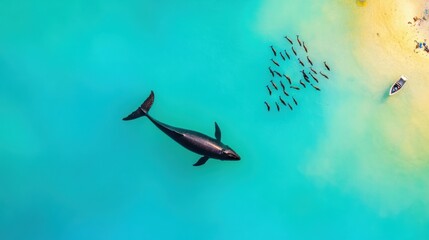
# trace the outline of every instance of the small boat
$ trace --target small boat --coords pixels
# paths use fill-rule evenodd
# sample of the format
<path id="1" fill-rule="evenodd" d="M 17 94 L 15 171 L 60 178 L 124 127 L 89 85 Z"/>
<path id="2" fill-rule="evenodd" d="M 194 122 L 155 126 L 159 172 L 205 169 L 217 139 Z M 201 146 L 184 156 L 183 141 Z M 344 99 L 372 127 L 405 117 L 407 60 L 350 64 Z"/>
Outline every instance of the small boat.
<path id="1" fill-rule="evenodd" d="M 390 95 L 392 95 L 398 92 L 405 84 L 408 79 L 404 76 L 402 75 L 398 81 L 394 83 L 390 89 L 389 94 Z"/>

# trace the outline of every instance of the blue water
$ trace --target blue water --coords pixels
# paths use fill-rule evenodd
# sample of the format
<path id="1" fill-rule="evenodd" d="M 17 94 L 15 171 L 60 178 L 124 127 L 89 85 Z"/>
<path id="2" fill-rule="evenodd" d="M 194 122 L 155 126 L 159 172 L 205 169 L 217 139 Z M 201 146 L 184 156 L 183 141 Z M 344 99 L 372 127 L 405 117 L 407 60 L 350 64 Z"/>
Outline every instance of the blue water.
<path id="1" fill-rule="evenodd" d="M 336 38 L 337 46 L 349 44 L 348 25 L 352 20 L 336 1 L 184 1 L 19 1 L 1 1 L 0 9 L 0 239 L 426 239 L 429 233 L 428 220 L 422 211 L 424 203 L 410 206 L 404 211 L 383 213 L 354 190 L 315 180 L 307 164 L 316 158 L 321 145 L 326 143 L 332 113 L 340 103 L 332 100 L 349 96 L 334 87 L 334 83 L 326 82 L 322 92 L 310 91 L 297 94 L 300 105 L 293 111 L 267 112 L 263 103 L 268 97 L 265 87 L 270 77 L 267 69 L 271 55 L 269 45 L 284 46 L 284 33 L 301 34 L 311 47 L 316 61 L 328 60 L 341 69 L 341 59 L 352 59 L 352 52 L 329 47 L 329 41 Z M 222 130 L 222 140 L 241 155 L 241 162 L 224 162 L 210 160 L 202 167 L 193 167 L 199 156 L 184 149 L 161 132 L 146 119 L 124 122 L 120 119 L 132 111 L 149 95 L 150 89 L 155 92 L 156 99 L 151 111 L 152 116 L 168 124 L 191 129 L 213 136 L 215 120 Z M 334 30 L 322 20 L 345 19 L 345 25 Z M 326 5 L 333 6 L 337 17 L 327 16 Z M 347 174 L 334 175 L 338 182 L 347 181 Z M 339 71 L 332 74 L 332 81 L 344 79 Z M 346 173 L 354 170 L 345 166 Z M 322 34 L 331 29 L 331 35 Z M 359 78 L 347 77 L 355 82 Z"/>

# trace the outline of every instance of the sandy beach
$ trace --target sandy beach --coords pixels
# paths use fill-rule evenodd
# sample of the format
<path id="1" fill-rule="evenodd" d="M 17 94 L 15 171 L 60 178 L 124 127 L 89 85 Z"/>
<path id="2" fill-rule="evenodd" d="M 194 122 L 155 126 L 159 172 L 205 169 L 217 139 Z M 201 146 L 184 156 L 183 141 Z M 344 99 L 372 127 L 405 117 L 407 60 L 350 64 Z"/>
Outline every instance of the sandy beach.
<path id="1" fill-rule="evenodd" d="M 399 111 L 404 117 L 394 120 L 410 133 L 418 131 L 420 136 L 419 140 L 429 141 L 429 129 L 427 125 L 429 118 L 429 110 L 427 106 L 429 99 L 428 91 L 429 87 L 429 54 L 421 50 L 415 51 L 416 44 L 415 40 L 421 42 L 429 38 L 429 32 L 428 21 L 414 22 L 413 17 L 423 17 L 425 8 L 429 5 L 428 1 L 418 1 L 414 2 L 403 0 L 385 1 L 376 0 L 368 2 L 364 7 L 356 7 L 358 19 L 357 24 L 359 34 L 358 42 L 363 46 L 354 52 L 362 66 L 369 70 L 371 79 L 368 79 L 366 83 L 370 85 L 369 90 L 375 93 L 386 90 L 385 88 L 398 79 L 399 75 L 406 75 L 409 79 L 408 83 L 402 94 L 406 95 L 402 98 L 388 98 L 388 107 L 395 111 Z M 386 129 L 385 134 L 390 135 L 386 138 L 395 143 L 405 136 L 400 136 L 392 133 Z M 412 156 L 416 154 L 418 143 L 415 137 L 408 150 Z"/>
<path id="2" fill-rule="evenodd" d="M 425 77 L 428 76 L 429 70 L 428 66 L 429 62 L 429 55 L 422 50 L 415 52 L 416 40 L 421 42 L 429 38 L 429 32 L 428 21 L 421 23 L 419 27 L 412 19 L 417 16 L 422 17 L 425 8 L 425 4 L 429 1 L 422 1 L 412 2 L 404 0 L 383 1 L 379 0 L 375 0 L 367 3 L 364 7 L 356 7 L 356 15 L 358 16 L 357 27 L 359 32 L 357 41 L 363 46 L 356 50 L 356 55 L 363 65 L 375 73 L 377 78 L 383 79 L 388 78 L 393 74 L 398 76 L 404 74 L 408 76 L 413 85 L 418 84 L 419 87 L 428 86 L 428 81 L 425 81 Z"/>
<path id="3" fill-rule="evenodd" d="M 350 30 L 353 61 L 347 62 L 347 51 L 342 56 L 342 61 L 335 62 L 337 66 L 341 65 L 345 71 L 344 76 L 337 81 L 339 92 L 344 93 L 342 97 L 345 103 L 337 103 L 335 112 L 331 115 L 325 142 L 319 146 L 311 161 L 302 168 L 304 172 L 315 179 L 322 186 L 326 184 L 336 186 L 346 192 L 352 192 L 383 216 L 397 215 L 419 205 L 419 211 L 426 214 L 422 219 L 429 220 L 426 216 L 429 211 L 428 190 L 424 187 L 416 187 L 415 182 L 425 184 L 429 182 L 426 172 L 429 168 L 429 150 L 426 146 L 429 141 L 429 109 L 427 105 L 429 101 L 429 55 L 423 51 L 415 52 L 415 40 L 422 41 L 429 36 L 427 22 L 414 25 L 413 17 L 421 17 L 424 12 L 427 1 L 410 2 L 405 0 L 382 1 L 378 0 L 368 1 L 362 5 L 339 0 L 345 10 L 351 14 L 350 21 L 345 23 Z M 388 97 L 389 87 L 402 75 L 408 76 L 408 84 L 396 96 Z M 358 79 L 347 78 L 347 74 Z M 347 173 L 345 166 L 351 167 Z M 353 116 L 352 120 L 344 116 Z M 407 196 L 402 196 L 405 191 Z"/>

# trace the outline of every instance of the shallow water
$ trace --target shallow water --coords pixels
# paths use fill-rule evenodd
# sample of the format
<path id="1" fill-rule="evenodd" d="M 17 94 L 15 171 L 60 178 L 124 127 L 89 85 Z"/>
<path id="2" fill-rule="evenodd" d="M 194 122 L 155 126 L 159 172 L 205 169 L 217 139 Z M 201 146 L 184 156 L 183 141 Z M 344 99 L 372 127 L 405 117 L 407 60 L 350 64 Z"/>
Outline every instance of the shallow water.
<path id="1" fill-rule="evenodd" d="M 0 239 L 310 239 L 426 239 L 429 234 L 427 175 L 429 151 L 424 148 L 428 139 L 418 133 L 425 125 L 402 116 L 406 114 L 405 106 L 413 96 L 399 94 L 393 100 L 384 97 L 390 81 L 386 79 L 368 87 L 372 75 L 361 67 L 354 52 L 359 46 L 353 37 L 354 21 L 352 8 L 338 1 L 246 1 L 188 1 L 184 4 L 173 1 L 44 1 L 34 2 L 4 1 L 0 5 L 0 120 Z M 285 33 L 293 37 L 298 34 L 307 42 L 313 62 L 329 61 L 333 70 L 329 79 L 320 83 L 321 92 L 305 89 L 295 94 L 299 104 L 292 112 L 284 108 L 278 113 L 273 105 L 268 114 L 263 103 L 269 97 L 265 88 L 271 78 L 267 69 L 272 54 L 269 46 L 286 47 Z M 210 160 L 202 167 L 193 167 L 199 156 L 184 149 L 157 129 L 146 118 L 124 123 L 121 118 L 134 110 L 151 91 L 155 91 L 156 99 L 151 111 L 152 116 L 171 125 L 192 129 L 213 136 L 215 121 L 220 125 L 223 140 L 241 155 L 241 162 L 224 162 Z M 284 68 L 293 72 L 300 69 L 298 65 L 290 63 Z M 399 130 L 397 124 L 411 126 Z"/>

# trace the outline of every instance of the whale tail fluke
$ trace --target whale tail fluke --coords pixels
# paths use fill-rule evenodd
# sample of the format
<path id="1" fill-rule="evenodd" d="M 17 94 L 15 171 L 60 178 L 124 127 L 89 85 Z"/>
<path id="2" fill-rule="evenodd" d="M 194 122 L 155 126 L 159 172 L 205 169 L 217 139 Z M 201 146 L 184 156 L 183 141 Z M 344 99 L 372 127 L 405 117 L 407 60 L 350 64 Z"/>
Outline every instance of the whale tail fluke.
<path id="1" fill-rule="evenodd" d="M 125 121 L 132 120 L 146 115 L 149 111 L 154 101 L 154 94 L 152 90 L 149 96 L 143 103 L 139 108 L 123 119 Z"/>

